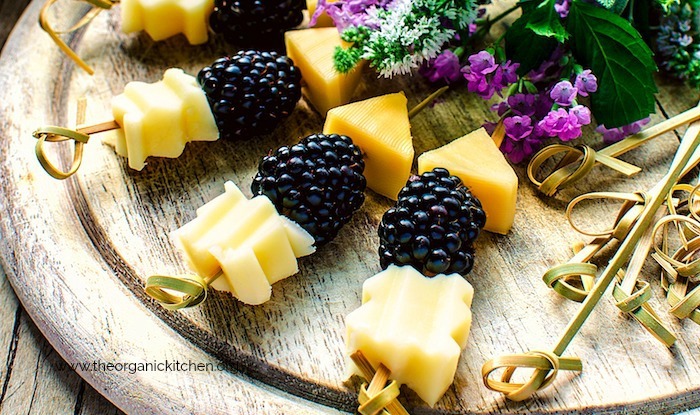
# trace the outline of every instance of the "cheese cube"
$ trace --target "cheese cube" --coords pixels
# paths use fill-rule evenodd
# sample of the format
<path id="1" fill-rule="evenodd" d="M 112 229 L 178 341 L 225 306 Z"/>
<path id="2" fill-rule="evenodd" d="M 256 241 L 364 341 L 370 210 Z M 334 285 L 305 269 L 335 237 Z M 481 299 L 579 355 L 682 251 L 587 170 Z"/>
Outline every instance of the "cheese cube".
<path id="1" fill-rule="evenodd" d="M 145 165 L 145 161 L 149 156 L 174 157 L 181 155 L 187 142 L 192 141 L 213 141 L 218 139 L 219 135 L 217 127 L 204 93 L 197 84 L 195 78 L 184 73 L 181 69 L 171 68 L 166 71 L 163 80 L 155 83 L 131 82 L 126 85 L 123 93 L 113 98 L 112 107 L 114 119 L 121 128 L 113 131 L 111 137 L 107 137 L 106 142 L 114 146 L 118 154 L 128 157 L 130 167 L 141 171 Z"/>
<path id="2" fill-rule="evenodd" d="M 329 111 L 323 130 L 324 134 L 334 133 L 349 136 L 361 149 L 364 155 L 365 163 L 364 175 L 367 180 L 367 186 L 378 193 L 395 200 L 409 178 L 414 155 L 406 97 L 402 92 L 376 97 L 335 108 Z"/>
<path id="3" fill-rule="evenodd" d="M 343 45 L 338 30 L 334 27 L 286 31 L 285 36 L 285 42 L 287 54 L 301 71 L 302 77 L 306 84 L 303 88 L 303 93 L 318 112 L 323 116 L 332 108 L 349 102 L 360 81 L 361 71 L 360 65 L 346 74 L 339 73 L 334 69 L 333 56 L 336 47 Z"/>
<path id="4" fill-rule="evenodd" d="M 271 296 L 271 286 L 255 254 L 251 248 L 233 249 L 229 249 L 223 250 L 219 247 L 213 247 L 211 251 L 214 256 L 221 265 L 224 275 L 215 282 L 224 282 L 224 286 L 218 286 L 218 290 L 229 291 L 237 298 L 246 304 L 257 305 L 261 304 L 269 300 Z"/>
<path id="5" fill-rule="evenodd" d="M 419 173 L 430 171 L 436 167 L 442 167 L 448 169 L 452 175 L 458 176 L 474 195 L 479 199 L 486 214 L 487 219 L 484 229 L 495 233 L 506 234 L 512 226 L 515 217 L 518 179 L 512 168 L 486 131 L 481 128 L 437 149 L 422 154 L 418 159 L 418 167 Z"/>
<path id="6" fill-rule="evenodd" d="M 199 276 L 210 277 L 218 273 L 221 268 L 209 250 L 214 246 L 220 246 L 221 248 L 242 246 L 246 238 L 263 223 L 269 218 L 278 215 L 272 203 L 265 197 L 261 196 L 235 205 L 230 209 L 224 212 L 220 216 L 212 215 L 200 216 L 174 232 L 172 236 L 183 252 L 187 263 Z"/>
<path id="7" fill-rule="evenodd" d="M 390 378 L 411 388 L 417 395 L 431 406 L 435 404 L 453 382 L 461 350 L 466 346 L 471 323 L 471 313 L 470 308 L 473 296 L 473 287 L 458 274 L 441 274 L 429 279 L 410 266 L 397 267 L 391 264 L 386 270 L 366 280 L 363 286 L 362 306 L 346 316 L 346 350 L 349 356 L 359 349 L 375 368 L 381 362 L 391 371 Z M 361 373 L 353 366 L 355 373 Z"/>
<path id="8" fill-rule="evenodd" d="M 159 41 L 181 33 L 185 35 L 190 44 L 195 45 L 206 43 L 208 39 L 208 25 L 209 17 L 214 9 L 214 0 L 121 0 L 121 16 L 123 32 L 128 33 L 144 31 L 155 41 Z"/>
<path id="9" fill-rule="evenodd" d="M 313 237 L 300 226 L 296 223 L 284 216 L 282 216 L 283 225 L 292 248 L 296 257 L 298 258 L 309 255 L 315 252 L 316 249 L 314 245 L 315 241 Z"/>
<path id="10" fill-rule="evenodd" d="M 225 182 L 225 192 L 197 209 L 197 217 L 172 233 L 172 238 L 190 268 L 202 277 L 212 277 L 221 272 L 222 276 L 214 280 L 210 287 L 231 292 L 241 301 L 248 304 L 259 304 L 270 299 L 270 285 L 299 272 L 296 258 L 314 252 L 314 238 L 297 224 L 278 213 L 270 200 L 263 195 L 248 200 L 233 182 Z"/>

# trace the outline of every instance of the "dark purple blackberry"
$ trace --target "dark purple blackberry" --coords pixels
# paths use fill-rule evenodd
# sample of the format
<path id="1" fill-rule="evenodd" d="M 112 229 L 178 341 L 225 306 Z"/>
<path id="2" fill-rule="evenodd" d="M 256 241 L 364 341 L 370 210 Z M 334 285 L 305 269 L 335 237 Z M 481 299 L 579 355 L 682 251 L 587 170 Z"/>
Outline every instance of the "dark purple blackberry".
<path id="1" fill-rule="evenodd" d="M 451 175 L 446 169 L 436 167 L 433 171 L 424 173 L 420 176 L 413 176 L 399 193 L 397 204 L 384 214 L 378 230 L 380 241 L 379 253 L 381 266 L 385 270 L 390 264 L 403 265 L 410 265 L 427 276 L 442 274 L 457 273 L 464 275 L 470 272 L 473 266 L 474 252 L 472 244 L 485 224 L 486 217 L 479 200 L 466 189 L 459 178 Z"/>
<path id="2" fill-rule="evenodd" d="M 231 57 L 224 57 L 217 60 L 210 66 L 202 69 L 198 74 L 197 81 L 204 90 L 222 138 L 231 138 L 270 133 L 280 120 L 288 116 L 293 110 L 301 95 L 301 73 L 289 57 L 272 52 L 262 52 L 249 50 L 239 52 Z"/>
<path id="3" fill-rule="evenodd" d="M 222 35 L 226 41 L 236 45 L 247 46 L 261 46 L 279 48 L 283 47 L 283 33 L 299 25 L 303 19 L 302 11 L 305 6 L 304 0 L 214 0 L 214 9 L 209 19 L 210 28 L 215 32 Z"/>
<path id="4" fill-rule="evenodd" d="M 366 182 L 364 175 L 364 162 L 359 147 L 355 146 L 349 137 L 335 134 L 314 134 L 304 138 L 297 145 L 280 147 L 275 152 L 263 157 L 251 187 L 254 195 L 266 195 L 280 212 L 301 226 L 315 238 L 316 246 L 321 246 L 333 239 L 343 225 L 349 221 L 353 214 L 364 203 Z"/>

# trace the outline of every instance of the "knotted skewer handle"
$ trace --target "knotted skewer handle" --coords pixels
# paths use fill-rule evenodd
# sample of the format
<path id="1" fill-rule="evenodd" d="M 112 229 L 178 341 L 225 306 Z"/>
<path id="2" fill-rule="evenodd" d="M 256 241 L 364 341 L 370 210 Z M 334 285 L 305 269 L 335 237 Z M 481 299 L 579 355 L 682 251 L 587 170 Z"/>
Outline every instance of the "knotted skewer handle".
<path id="1" fill-rule="evenodd" d="M 672 130 L 700 119 L 700 105 L 686 111 L 624 139 L 601 150 L 597 151 L 586 145 L 572 147 L 556 144 L 543 148 L 533 157 L 528 166 L 527 173 L 530 180 L 540 191 L 548 196 L 554 195 L 557 191 L 574 183 L 587 175 L 596 164 L 600 163 L 619 171 L 628 176 L 635 174 L 641 170 L 637 167 L 616 158 L 616 157 L 640 146 L 648 141 Z M 540 181 L 537 178 L 538 174 L 545 162 L 564 152 L 564 156 L 555 167 L 553 171 Z"/>

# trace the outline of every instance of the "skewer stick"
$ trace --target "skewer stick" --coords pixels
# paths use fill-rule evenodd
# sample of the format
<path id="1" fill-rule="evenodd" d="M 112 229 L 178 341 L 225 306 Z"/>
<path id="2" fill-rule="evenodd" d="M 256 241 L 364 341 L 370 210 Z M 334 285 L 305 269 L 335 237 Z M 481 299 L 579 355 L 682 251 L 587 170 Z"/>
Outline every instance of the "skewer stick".
<path id="1" fill-rule="evenodd" d="M 562 355 L 602 297 L 620 269 L 624 266 L 642 236 L 650 226 L 659 208 L 672 188 L 677 182 L 682 173 L 690 170 L 690 166 L 698 163 L 700 156 L 696 151 L 700 142 L 700 122 L 694 122 L 687 130 L 678 149 L 668 173 L 649 193 L 647 202 L 638 219 L 623 241 L 589 294 L 586 297 L 579 311 L 571 321 L 550 354 L 543 355 L 549 363 L 548 367 L 534 366 L 524 358 L 532 358 L 533 353 L 502 357 L 486 362 L 482 368 L 483 381 L 488 388 L 505 393 L 507 398 L 514 400 L 524 400 L 542 388 L 550 384 L 564 362 Z M 526 366 L 535 368 L 530 380 L 523 384 L 513 384 L 507 383 L 516 368 Z M 507 368 L 500 383 L 489 378 L 492 372 L 503 367 Z"/>
<path id="2" fill-rule="evenodd" d="M 370 380 L 370 386 L 366 391 L 369 396 L 374 396 L 384 388 L 390 375 L 390 372 L 384 365 L 380 364 L 376 372 L 371 364 L 360 350 L 350 356 L 355 364 L 362 373 L 364 378 Z M 384 407 L 391 415 L 410 415 L 399 401 L 394 399 Z"/>
<path id="3" fill-rule="evenodd" d="M 594 150 L 588 146 L 578 146 L 578 149 L 557 144 L 543 148 L 533 157 L 528 166 L 527 171 L 528 176 L 532 183 L 536 185 L 538 189 L 549 196 L 554 195 L 558 190 L 575 182 L 584 176 L 597 164 L 604 164 L 629 176 L 635 174 L 641 170 L 637 167 L 616 158 L 616 157 L 640 146 L 650 140 L 677 128 L 700 119 L 700 105 L 686 111 L 598 151 Z M 540 182 L 536 177 L 537 172 L 546 160 L 563 151 L 568 152 L 565 157 L 546 178 Z"/>

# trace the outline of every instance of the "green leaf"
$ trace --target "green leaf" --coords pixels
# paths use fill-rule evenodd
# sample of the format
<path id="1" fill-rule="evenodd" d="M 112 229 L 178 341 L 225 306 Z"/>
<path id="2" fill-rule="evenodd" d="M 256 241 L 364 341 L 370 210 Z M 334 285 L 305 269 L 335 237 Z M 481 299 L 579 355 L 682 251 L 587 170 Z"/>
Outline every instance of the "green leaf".
<path id="1" fill-rule="evenodd" d="M 598 4 L 608 9 L 612 12 L 619 15 L 623 12 L 626 7 L 628 3 L 628 0 L 596 0 Z"/>
<path id="2" fill-rule="evenodd" d="M 591 95 L 591 109 L 598 123 L 605 124 L 607 128 L 619 127 L 646 117 L 655 110 L 654 94 L 657 90 L 652 75 L 656 70 L 651 51 L 628 21 L 605 9 L 575 0 L 571 6 L 566 26 L 571 36 L 570 45 L 574 56 L 578 63 L 591 69 L 598 79 L 598 91 Z"/>
<path id="3" fill-rule="evenodd" d="M 522 76 L 526 74 L 531 70 L 536 68 L 550 57 L 558 43 L 554 38 L 541 36 L 526 27 L 532 17 L 532 13 L 527 13 L 518 18 L 507 31 L 505 37 L 505 42 L 506 56 L 513 61 L 520 63 L 517 73 Z"/>
<path id="4" fill-rule="evenodd" d="M 549 37 L 553 37 L 559 42 L 563 43 L 569 36 L 561 22 L 561 18 L 554 8 L 556 0 L 546 0 L 541 3 L 531 12 L 530 11 L 529 21 L 526 27 L 541 36 Z"/>

